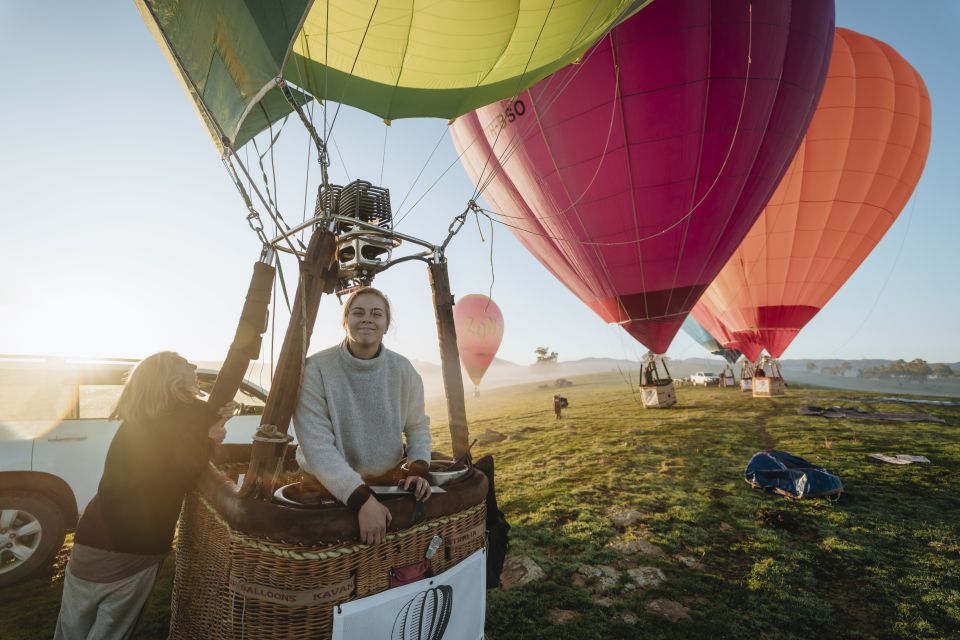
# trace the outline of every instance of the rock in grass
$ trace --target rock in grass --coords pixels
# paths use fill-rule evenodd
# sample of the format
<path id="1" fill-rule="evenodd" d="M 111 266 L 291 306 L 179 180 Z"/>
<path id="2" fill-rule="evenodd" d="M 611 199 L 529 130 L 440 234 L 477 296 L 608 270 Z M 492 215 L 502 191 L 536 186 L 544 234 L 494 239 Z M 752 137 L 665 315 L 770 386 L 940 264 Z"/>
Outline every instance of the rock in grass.
<path id="1" fill-rule="evenodd" d="M 659 558 L 663 558 L 667 556 L 660 547 L 644 539 L 637 540 L 615 540 L 608 544 L 607 547 L 625 556 L 640 554 L 650 557 Z"/>
<path id="2" fill-rule="evenodd" d="M 614 604 L 613 600 L 609 597 L 603 596 L 601 597 L 594 597 L 593 601 L 597 606 L 605 608 L 611 608 Z"/>
<path id="3" fill-rule="evenodd" d="M 678 602 L 667 599 L 656 599 L 646 603 L 646 609 L 651 612 L 665 617 L 675 622 L 684 619 L 689 619 L 689 609 Z"/>
<path id="4" fill-rule="evenodd" d="M 536 581 L 544 580 L 546 576 L 545 572 L 528 556 L 512 556 L 507 558 L 504 564 L 501 576 L 501 584 L 503 589 L 509 589 L 515 587 L 520 586 Z"/>
<path id="5" fill-rule="evenodd" d="M 610 514 L 611 522 L 616 526 L 623 528 L 629 527 L 645 519 L 645 513 L 631 508 L 622 508 L 614 511 Z"/>
<path id="6" fill-rule="evenodd" d="M 620 615 L 620 620 L 625 623 L 631 625 L 636 625 L 639 621 L 639 617 L 635 614 L 631 612 L 625 612 Z"/>
<path id="7" fill-rule="evenodd" d="M 553 624 L 565 624 L 574 618 L 577 614 L 575 611 L 562 609 L 553 609 L 548 612 L 548 617 Z"/>
<path id="8" fill-rule="evenodd" d="M 489 429 L 477 435 L 476 439 L 479 444 L 487 444 L 499 442 L 504 440 L 508 437 L 501 433 L 491 429 Z"/>
<path id="9" fill-rule="evenodd" d="M 680 555 L 676 555 L 675 558 L 681 563 L 687 567 L 698 571 L 706 569 L 700 561 L 693 557 L 689 556 Z"/>
<path id="10" fill-rule="evenodd" d="M 619 584 L 620 578 L 620 572 L 616 569 L 612 567 L 604 565 L 583 565 L 577 569 L 572 580 L 574 586 L 584 587 L 594 594 L 598 594 L 608 592 Z"/>
<path id="11" fill-rule="evenodd" d="M 656 567 L 651 567 L 640 567 L 627 570 L 629 577 L 637 587 L 643 589 L 655 587 L 665 581 L 666 577 L 662 570 Z"/>

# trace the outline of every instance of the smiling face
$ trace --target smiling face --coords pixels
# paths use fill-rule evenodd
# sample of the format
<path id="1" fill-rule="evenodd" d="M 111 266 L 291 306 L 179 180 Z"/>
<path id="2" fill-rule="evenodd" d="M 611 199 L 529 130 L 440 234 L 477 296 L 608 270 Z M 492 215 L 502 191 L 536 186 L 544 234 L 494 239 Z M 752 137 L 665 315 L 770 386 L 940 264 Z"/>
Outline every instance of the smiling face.
<path id="1" fill-rule="evenodd" d="M 389 325 L 388 307 L 384 300 L 378 295 L 371 293 L 361 293 L 353 298 L 345 318 L 345 326 L 350 349 L 357 357 L 371 357 L 376 354 L 382 341 L 383 336 Z"/>

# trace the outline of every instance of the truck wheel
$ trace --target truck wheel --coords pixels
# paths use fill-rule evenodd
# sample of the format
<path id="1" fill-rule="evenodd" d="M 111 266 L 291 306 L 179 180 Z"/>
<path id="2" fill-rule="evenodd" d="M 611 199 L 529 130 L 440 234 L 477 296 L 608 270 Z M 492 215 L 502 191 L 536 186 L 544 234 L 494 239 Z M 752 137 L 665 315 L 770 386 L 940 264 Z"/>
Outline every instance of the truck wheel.
<path id="1" fill-rule="evenodd" d="M 53 501 L 39 494 L 24 493 L 0 496 L 0 588 L 28 579 L 39 570 L 48 566 L 63 545 L 66 529 L 63 516 Z"/>

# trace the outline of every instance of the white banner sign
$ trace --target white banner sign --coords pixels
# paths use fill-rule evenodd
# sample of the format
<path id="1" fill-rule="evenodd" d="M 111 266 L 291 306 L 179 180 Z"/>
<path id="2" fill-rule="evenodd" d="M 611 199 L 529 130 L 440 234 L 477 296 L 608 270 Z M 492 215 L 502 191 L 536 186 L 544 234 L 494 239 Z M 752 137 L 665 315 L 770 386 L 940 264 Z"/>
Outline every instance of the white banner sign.
<path id="1" fill-rule="evenodd" d="M 482 548 L 444 573 L 341 605 L 334 609 L 332 640 L 482 640 L 485 616 L 486 556 Z"/>

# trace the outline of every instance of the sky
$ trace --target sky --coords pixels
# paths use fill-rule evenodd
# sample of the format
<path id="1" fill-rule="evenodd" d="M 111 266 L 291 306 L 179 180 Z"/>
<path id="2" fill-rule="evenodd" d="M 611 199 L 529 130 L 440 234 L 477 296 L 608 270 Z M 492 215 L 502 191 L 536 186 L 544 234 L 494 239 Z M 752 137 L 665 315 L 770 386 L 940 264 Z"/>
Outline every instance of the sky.
<path id="1" fill-rule="evenodd" d="M 245 221 L 246 209 L 196 113 L 131 1 L 61 2 L 0 0 L 0 74 L 7 79 L 0 104 L 3 125 L 0 150 L 0 353 L 137 358 L 168 348 L 196 360 L 221 360 L 229 347 L 260 243 Z M 960 95 L 954 63 L 960 58 L 960 3 L 949 1 L 837 0 L 837 24 L 888 42 L 918 70 L 929 88 L 933 111 L 933 137 L 926 168 L 911 201 L 867 260 L 786 351 L 784 358 L 923 358 L 932 362 L 960 362 L 957 240 L 960 235 L 955 154 L 960 145 Z M 491 293 L 505 316 L 504 340 L 497 356 L 523 365 L 535 361 L 534 349 L 545 345 L 563 360 L 597 357 L 636 359 L 646 350 L 618 327 L 606 325 L 541 266 L 504 227 L 480 226 L 471 219 L 447 249 L 453 294 Z M 401 232 L 439 243 L 474 191 L 440 120 L 400 120 L 389 126 L 369 115 L 344 106 L 336 120 L 331 178 L 337 184 L 361 177 L 390 189 Z M 376 285 L 390 295 L 395 316 L 386 344 L 414 360 L 440 362 L 426 266 L 405 262 L 377 277 Z M 306 138 L 289 124 L 264 162 L 284 219 L 296 224 L 312 209 L 318 172 Z M 310 351 L 333 345 L 343 337 L 336 298 L 323 300 Z M 265 362 L 278 355 L 287 315 L 281 298 L 261 356 Z M 707 353 L 681 331 L 666 354 L 675 358 L 702 357 Z M 248 165 L 259 174 L 255 150 L 248 149 Z"/>

